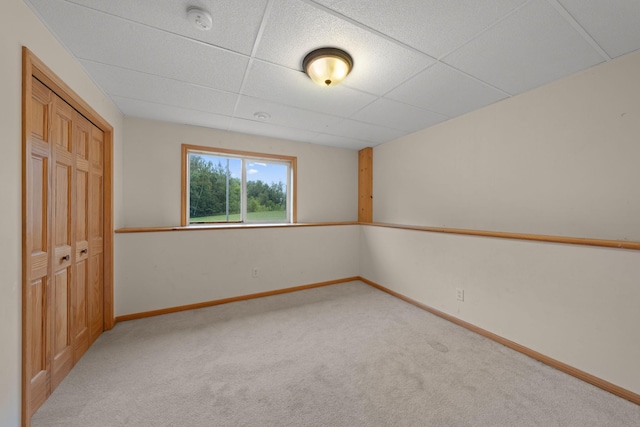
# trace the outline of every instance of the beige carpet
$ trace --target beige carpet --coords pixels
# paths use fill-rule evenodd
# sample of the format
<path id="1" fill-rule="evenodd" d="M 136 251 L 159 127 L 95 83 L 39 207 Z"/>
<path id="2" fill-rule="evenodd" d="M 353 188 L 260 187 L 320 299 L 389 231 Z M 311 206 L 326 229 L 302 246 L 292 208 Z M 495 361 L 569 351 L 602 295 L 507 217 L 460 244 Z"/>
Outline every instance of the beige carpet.
<path id="1" fill-rule="evenodd" d="M 33 418 L 33 427 L 63 426 L 389 426 L 640 426 L 640 407 L 562 373 L 359 282 L 338 285 L 117 324 L 113 330 L 103 334 Z"/>

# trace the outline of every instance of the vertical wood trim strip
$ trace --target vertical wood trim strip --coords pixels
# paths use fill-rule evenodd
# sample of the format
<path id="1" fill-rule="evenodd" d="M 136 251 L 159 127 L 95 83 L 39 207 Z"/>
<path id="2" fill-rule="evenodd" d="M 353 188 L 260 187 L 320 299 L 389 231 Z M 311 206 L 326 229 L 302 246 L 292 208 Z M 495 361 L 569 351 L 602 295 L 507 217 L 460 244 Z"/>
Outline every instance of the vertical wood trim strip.
<path id="1" fill-rule="evenodd" d="M 187 168 L 188 170 L 187 163 L 188 148 L 184 143 L 181 147 L 181 201 L 180 205 L 181 207 L 180 220 L 183 227 L 187 226 L 187 195 L 189 194 L 187 190 Z"/>
<path id="2" fill-rule="evenodd" d="M 298 188 L 297 181 L 297 157 L 295 157 L 291 159 L 292 177 L 292 185 L 293 189 L 292 200 L 292 217 L 291 219 L 292 223 L 297 223 L 297 192 Z"/>
<path id="3" fill-rule="evenodd" d="M 29 113 L 31 111 L 32 75 L 32 64 L 29 58 L 28 51 L 23 47 L 22 64 L 22 179 L 22 291 L 22 332 L 21 377 L 21 412 L 22 426 L 30 426 L 30 411 L 29 405 L 31 388 L 28 383 L 28 359 L 27 355 L 28 351 L 27 344 L 28 337 L 27 330 L 27 313 L 28 291 L 27 278 L 29 277 L 28 270 L 28 233 L 27 220 L 28 222 L 27 184 L 30 168 L 28 159 L 30 150 L 30 145 L 28 139 L 28 135 L 31 117 Z"/>
<path id="4" fill-rule="evenodd" d="M 366 223 L 373 221 L 372 199 L 373 183 L 373 147 L 368 147 L 359 151 L 358 156 L 358 221 Z"/>
<path id="5" fill-rule="evenodd" d="M 113 171 L 113 129 L 110 125 L 108 129 L 100 129 L 104 132 L 103 155 L 103 260 L 103 318 L 104 330 L 109 330 L 113 328 L 115 324 L 114 309 L 114 280 L 113 276 L 114 270 L 113 264 L 114 254 L 114 227 L 113 214 L 114 210 Z"/>

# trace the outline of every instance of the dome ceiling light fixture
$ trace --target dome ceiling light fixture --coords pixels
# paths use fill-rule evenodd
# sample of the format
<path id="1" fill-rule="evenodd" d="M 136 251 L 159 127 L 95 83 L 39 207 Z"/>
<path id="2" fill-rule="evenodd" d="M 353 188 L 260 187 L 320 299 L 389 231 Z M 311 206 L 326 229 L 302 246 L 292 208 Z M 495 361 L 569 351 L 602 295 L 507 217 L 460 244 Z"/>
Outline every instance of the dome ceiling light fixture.
<path id="1" fill-rule="evenodd" d="M 349 74 L 353 66 L 353 61 L 350 55 L 346 52 L 337 48 L 319 48 L 307 54 L 303 61 L 303 70 L 313 81 L 319 85 L 326 87 L 336 86 Z"/>
<path id="2" fill-rule="evenodd" d="M 200 8 L 196 7 L 189 7 L 187 10 L 187 17 L 191 24 L 198 29 L 203 31 L 207 31 L 211 29 L 213 22 L 212 17 L 210 13 Z"/>

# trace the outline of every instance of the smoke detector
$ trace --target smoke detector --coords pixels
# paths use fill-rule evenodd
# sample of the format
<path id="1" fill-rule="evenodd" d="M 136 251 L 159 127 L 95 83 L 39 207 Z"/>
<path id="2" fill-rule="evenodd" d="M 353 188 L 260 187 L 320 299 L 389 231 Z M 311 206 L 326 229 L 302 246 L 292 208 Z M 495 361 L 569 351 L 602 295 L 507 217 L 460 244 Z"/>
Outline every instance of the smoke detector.
<path id="1" fill-rule="evenodd" d="M 264 112 L 256 112 L 254 115 L 257 119 L 262 121 L 266 121 L 272 116 L 268 113 Z"/>
<path id="2" fill-rule="evenodd" d="M 204 31 L 210 30 L 213 24 L 212 17 L 210 13 L 204 10 L 197 7 L 191 7 L 187 9 L 187 16 L 192 25 L 198 29 Z"/>

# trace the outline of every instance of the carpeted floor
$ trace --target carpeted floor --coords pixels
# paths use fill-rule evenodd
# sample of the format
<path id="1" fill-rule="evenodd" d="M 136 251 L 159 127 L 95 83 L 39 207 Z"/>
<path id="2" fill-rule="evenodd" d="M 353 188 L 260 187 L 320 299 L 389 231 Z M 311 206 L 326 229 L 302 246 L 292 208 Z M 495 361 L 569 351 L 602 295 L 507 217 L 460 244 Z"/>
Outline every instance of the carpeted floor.
<path id="1" fill-rule="evenodd" d="M 640 407 L 558 371 L 359 282 L 354 282 L 122 323 L 102 335 L 33 418 L 33 426 L 89 427 L 94 426 L 465 426 L 640 426 Z"/>

